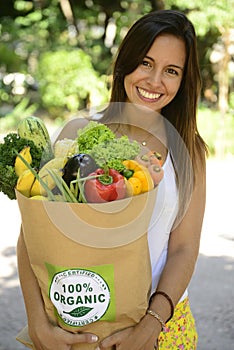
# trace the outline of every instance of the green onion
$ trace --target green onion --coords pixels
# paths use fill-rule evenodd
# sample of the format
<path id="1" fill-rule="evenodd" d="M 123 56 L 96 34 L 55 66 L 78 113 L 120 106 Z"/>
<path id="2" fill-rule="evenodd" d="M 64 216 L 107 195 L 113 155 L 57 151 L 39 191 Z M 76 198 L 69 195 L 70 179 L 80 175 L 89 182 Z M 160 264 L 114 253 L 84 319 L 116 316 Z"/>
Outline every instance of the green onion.
<path id="1" fill-rule="evenodd" d="M 69 188 L 66 183 L 61 176 L 56 173 L 56 171 L 47 169 L 48 172 L 53 179 L 56 185 L 60 191 L 62 195 L 64 200 L 68 202 L 73 202 L 77 203 L 78 202 L 76 198 L 72 192 Z"/>

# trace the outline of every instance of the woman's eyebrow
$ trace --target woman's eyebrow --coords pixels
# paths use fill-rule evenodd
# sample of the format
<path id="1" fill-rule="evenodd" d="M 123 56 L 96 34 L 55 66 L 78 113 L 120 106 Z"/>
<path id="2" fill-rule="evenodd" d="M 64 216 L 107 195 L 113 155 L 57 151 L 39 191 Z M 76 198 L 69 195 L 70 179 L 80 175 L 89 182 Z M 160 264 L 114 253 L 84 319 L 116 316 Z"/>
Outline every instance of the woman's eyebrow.
<path id="1" fill-rule="evenodd" d="M 185 68 L 178 65 L 174 64 L 169 64 L 166 66 L 171 67 L 177 68 L 183 71 L 184 69 Z M 149 56 L 145 56 L 145 58 L 149 59 L 150 61 L 154 62 L 154 59 L 153 58 Z"/>
<path id="2" fill-rule="evenodd" d="M 149 56 L 145 55 L 147 56 L 144 57 L 152 61 L 153 63 L 154 61 L 154 59 Z"/>
<path id="3" fill-rule="evenodd" d="M 177 68 L 183 71 L 185 69 L 182 67 L 174 64 L 170 64 L 167 66 Z"/>

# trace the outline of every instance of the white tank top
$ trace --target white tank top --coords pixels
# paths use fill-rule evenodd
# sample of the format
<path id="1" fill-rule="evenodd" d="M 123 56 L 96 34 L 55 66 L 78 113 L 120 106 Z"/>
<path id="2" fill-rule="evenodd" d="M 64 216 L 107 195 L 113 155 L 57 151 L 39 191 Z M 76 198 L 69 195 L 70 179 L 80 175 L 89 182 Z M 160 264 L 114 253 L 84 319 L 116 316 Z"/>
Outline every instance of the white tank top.
<path id="1" fill-rule="evenodd" d="M 166 160 L 163 166 L 164 172 L 164 176 L 158 187 L 158 193 L 154 209 L 148 231 L 148 240 L 152 272 L 152 285 L 151 294 L 156 290 L 160 276 L 165 265 L 167 256 L 169 238 L 178 210 L 178 203 L 179 199 L 175 173 L 170 154 L 168 153 Z M 182 297 L 181 300 L 187 295 L 187 290 Z"/>

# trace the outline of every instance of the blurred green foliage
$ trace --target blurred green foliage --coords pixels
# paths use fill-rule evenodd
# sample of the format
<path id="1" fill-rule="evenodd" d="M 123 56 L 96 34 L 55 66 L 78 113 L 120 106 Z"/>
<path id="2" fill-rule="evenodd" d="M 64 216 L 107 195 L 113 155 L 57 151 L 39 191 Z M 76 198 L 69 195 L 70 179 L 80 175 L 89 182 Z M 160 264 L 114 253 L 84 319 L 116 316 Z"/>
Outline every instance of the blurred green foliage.
<path id="1" fill-rule="evenodd" d="M 220 111 L 212 109 L 201 105 L 198 112 L 198 125 L 199 131 L 207 144 L 209 148 L 209 152 L 211 156 L 217 155 L 218 153 L 222 153 L 222 155 L 230 154 L 234 155 L 234 119 L 232 113 L 227 114 L 224 118 L 220 116 Z"/>
<path id="2" fill-rule="evenodd" d="M 195 24 L 198 37 L 198 49 L 203 83 L 201 101 L 202 107 L 199 112 L 199 122 L 204 136 L 213 152 L 224 135 L 230 139 L 225 146 L 225 149 L 234 153 L 232 140 L 234 100 L 233 86 L 234 76 L 230 76 L 230 82 L 229 101 L 230 111 L 225 121 L 217 111 L 219 90 L 217 66 L 211 64 L 210 57 L 214 43 L 219 42 L 220 34 L 223 27 L 232 27 L 234 0 L 221 0 L 217 3 L 213 0 L 193 0 L 189 2 L 185 0 L 115 0 L 111 1 L 107 0 L 12 0 L 0 2 L 0 124 L 1 130 L 12 128 L 17 124 L 17 120 L 31 113 L 42 115 L 52 119 L 61 121 L 76 113 L 77 110 L 103 104 L 108 98 L 110 84 L 112 63 L 120 43 L 132 23 L 144 14 L 156 9 L 169 8 L 177 9 L 187 14 Z"/>
<path id="3" fill-rule="evenodd" d="M 43 107 L 47 109 L 53 115 L 57 116 L 62 114 L 65 109 L 74 114 L 79 109 L 84 108 L 90 105 L 98 105 L 107 102 L 108 98 L 108 92 L 105 80 L 105 77 L 100 77 L 94 69 L 92 65 L 90 56 L 80 49 L 70 51 L 62 50 L 51 52 L 46 52 L 40 56 L 36 76 L 39 83 L 39 90 Z"/>
<path id="4" fill-rule="evenodd" d="M 5 63 L 4 64 L 5 68 L 7 72 L 14 72 L 20 70 L 22 66 L 23 62 L 23 60 L 15 53 L 14 49 L 8 46 L 3 43 L 0 43 L 0 50 L 1 64 Z"/>
<path id="5" fill-rule="evenodd" d="M 30 104 L 29 98 L 25 97 L 24 97 L 15 107 L 9 110 L 7 110 L 4 116 L 0 117 L 0 130 L 1 132 L 7 130 L 15 130 L 20 120 L 32 115 L 36 112 L 38 106 L 35 104 Z"/>
<path id="6" fill-rule="evenodd" d="M 0 6 L 0 55 L 1 59 L 0 66 L 0 116 L 8 118 L 10 105 L 10 110 L 18 105 L 22 99 L 27 98 L 33 106 L 37 105 L 39 110 L 53 118 L 57 117 L 66 118 L 67 114 L 86 107 L 103 104 L 108 99 L 108 90 L 110 83 L 110 73 L 113 59 L 119 44 L 132 22 L 143 14 L 152 10 L 157 2 L 147 0 L 143 2 L 139 0 L 121 1 L 96 0 L 82 0 L 78 2 L 71 0 L 53 0 L 35 1 L 13 0 Z M 8 126 L 12 123 L 4 123 Z"/>

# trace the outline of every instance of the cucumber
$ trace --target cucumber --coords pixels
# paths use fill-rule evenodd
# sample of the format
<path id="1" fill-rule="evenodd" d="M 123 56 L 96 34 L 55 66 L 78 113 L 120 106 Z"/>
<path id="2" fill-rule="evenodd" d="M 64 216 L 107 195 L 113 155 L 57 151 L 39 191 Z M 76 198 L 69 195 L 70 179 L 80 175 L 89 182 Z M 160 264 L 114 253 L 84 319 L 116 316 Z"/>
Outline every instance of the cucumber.
<path id="1" fill-rule="evenodd" d="M 21 120 L 19 124 L 17 129 L 18 135 L 22 138 L 33 141 L 36 147 L 42 151 L 42 162 L 44 163 L 48 161 L 53 158 L 53 151 L 51 142 L 48 131 L 43 121 L 39 118 L 34 116 L 30 116 Z"/>

